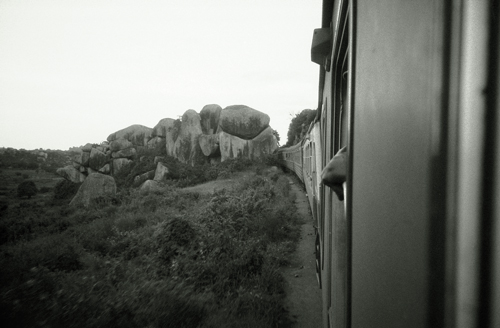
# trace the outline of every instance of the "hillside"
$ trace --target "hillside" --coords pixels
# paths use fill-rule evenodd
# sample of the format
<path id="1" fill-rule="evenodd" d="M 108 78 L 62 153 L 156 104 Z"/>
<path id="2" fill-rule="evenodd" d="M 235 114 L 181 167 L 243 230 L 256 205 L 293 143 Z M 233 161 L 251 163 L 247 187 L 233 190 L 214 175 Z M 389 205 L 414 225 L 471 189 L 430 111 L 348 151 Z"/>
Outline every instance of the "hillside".
<path id="1" fill-rule="evenodd" d="M 157 190 L 145 192 L 135 189 L 124 189 L 113 198 L 96 200 L 88 207 L 68 206 L 69 199 L 64 202 L 49 202 L 58 187 L 44 194 L 38 194 L 30 199 L 22 198 L 1 211 L 0 244 L 0 312 L 6 327 L 31 326 L 126 327 L 200 326 L 207 327 L 289 327 L 292 321 L 285 306 L 285 283 L 280 267 L 286 265 L 299 237 L 299 222 L 296 216 L 288 179 L 281 173 L 262 164 L 234 165 L 219 172 L 219 179 L 199 190 L 178 187 L 164 182 Z M 236 168 L 241 168 L 245 171 L 239 174 Z"/>

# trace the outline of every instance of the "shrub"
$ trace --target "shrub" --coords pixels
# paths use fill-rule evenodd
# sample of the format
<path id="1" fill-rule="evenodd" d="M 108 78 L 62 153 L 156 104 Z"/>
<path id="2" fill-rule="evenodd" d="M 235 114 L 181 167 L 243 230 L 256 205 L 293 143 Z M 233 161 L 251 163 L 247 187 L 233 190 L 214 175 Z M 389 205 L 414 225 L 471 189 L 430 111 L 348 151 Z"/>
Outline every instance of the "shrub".
<path id="1" fill-rule="evenodd" d="M 30 199 L 32 195 L 33 197 L 38 192 L 37 188 L 35 184 L 32 180 L 27 180 L 20 183 L 17 188 L 17 193 L 18 197 L 27 197 Z"/>
<path id="2" fill-rule="evenodd" d="M 50 192 L 51 188 L 44 186 L 40 188 L 39 192 L 42 193 L 46 193 Z"/>
<path id="3" fill-rule="evenodd" d="M 191 226 L 189 222 L 181 218 L 174 218 L 165 224 L 165 225 L 159 238 L 160 258 L 168 263 L 171 259 L 171 258 L 179 254 L 188 248 L 193 242 L 196 236 L 195 231 Z"/>

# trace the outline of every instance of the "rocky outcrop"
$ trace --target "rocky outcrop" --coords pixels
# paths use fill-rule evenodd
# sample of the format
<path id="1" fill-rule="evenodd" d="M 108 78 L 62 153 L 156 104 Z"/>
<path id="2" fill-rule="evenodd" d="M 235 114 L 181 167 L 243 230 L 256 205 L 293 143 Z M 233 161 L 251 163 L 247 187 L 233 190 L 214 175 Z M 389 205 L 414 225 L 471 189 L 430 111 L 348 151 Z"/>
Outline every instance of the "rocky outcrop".
<path id="1" fill-rule="evenodd" d="M 98 171 L 99 170 L 105 165 L 107 164 L 109 160 L 109 156 L 104 153 L 96 148 L 92 148 L 90 152 L 89 160 L 88 162 L 88 166 L 94 170 Z"/>
<path id="2" fill-rule="evenodd" d="M 114 152 L 111 154 L 112 158 L 126 158 L 130 159 L 136 157 L 136 155 L 137 153 L 135 148 L 126 148 L 128 149 L 124 149 Z"/>
<path id="3" fill-rule="evenodd" d="M 154 180 L 160 182 L 158 181 L 163 181 L 167 178 L 169 171 L 168 167 L 163 164 L 162 162 L 158 162 L 157 165 L 157 167 L 155 171 Z"/>
<path id="4" fill-rule="evenodd" d="M 84 152 L 90 152 L 93 147 L 94 146 L 90 143 L 88 143 L 80 149 Z"/>
<path id="5" fill-rule="evenodd" d="M 159 189 L 159 182 L 157 181 L 151 180 L 147 180 L 140 186 L 140 190 L 143 192 L 147 192 Z"/>
<path id="6" fill-rule="evenodd" d="M 222 130 L 227 133 L 243 139 L 252 139 L 258 135 L 269 126 L 270 119 L 268 115 L 244 105 L 236 105 L 232 106 L 229 106 L 223 109 L 220 114 L 219 125 Z"/>
<path id="7" fill-rule="evenodd" d="M 108 175 L 111 174 L 111 166 L 109 163 L 105 165 L 98 171 L 99 173 L 108 174 Z"/>
<path id="8" fill-rule="evenodd" d="M 271 154 L 278 148 L 276 136 L 275 136 L 271 127 L 268 127 L 253 139 L 249 141 L 250 153 L 253 159 L 259 158 L 266 154 Z"/>
<path id="9" fill-rule="evenodd" d="M 264 155 L 273 153 L 277 148 L 277 141 L 272 129 L 268 127 L 255 138 L 251 140 L 246 140 L 230 134 L 223 132 L 220 133 L 219 140 L 221 156 L 222 161 L 232 158 L 236 158 L 238 157 L 252 159 L 256 159 Z"/>
<path id="10" fill-rule="evenodd" d="M 161 137 L 165 138 L 167 134 L 167 131 L 173 128 L 175 124 L 175 120 L 170 118 L 163 118 L 165 119 L 161 119 L 153 129 L 152 136 L 155 137 Z"/>
<path id="11" fill-rule="evenodd" d="M 269 116 L 261 112 L 244 105 L 229 106 L 223 109 L 218 105 L 213 104 L 204 106 L 199 114 L 193 110 L 187 110 L 181 119 L 164 118 L 153 128 L 146 127 L 141 125 L 132 125 L 109 135 L 106 141 L 99 144 L 87 144 L 79 149 L 72 159 L 72 164 L 58 170 L 60 175 L 71 181 L 79 182 L 84 181 L 87 176 L 96 173 L 114 175 L 118 173 L 127 165 L 133 161 L 144 159 L 146 153 L 157 155 L 167 155 L 178 159 L 179 161 L 193 165 L 209 162 L 219 162 L 230 158 L 241 157 L 252 159 L 258 158 L 264 154 L 271 153 L 277 148 L 277 142 L 272 130 L 269 126 Z M 136 176 L 135 186 L 151 179 L 163 180 L 169 171 L 165 166 L 163 170 L 155 179 L 155 171 Z M 163 161 L 159 158 L 155 163 Z"/>
<path id="12" fill-rule="evenodd" d="M 77 154 L 73 156 L 73 160 L 74 164 L 77 164 L 77 167 L 82 166 L 88 166 L 88 164 L 90 156 L 90 150 L 88 151 L 84 151 L 80 150 Z"/>
<path id="13" fill-rule="evenodd" d="M 140 125 L 131 125 L 131 126 L 113 133 L 108 136 L 107 141 L 110 142 L 114 141 L 118 139 L 125 139 L 129 141 L 136 146 L 147 146 L 147 143 L 151 138 L 153 130 L 154 129 Z"/>
<path id="14" fill-rule="evenodd" d="M 137 176 L 134 179 L 134 186 L 138 186 L 145 182 L 145 181 L 154 179 L 156 170 L 152 170 Z"/>
<path id="15" fill-rule="evenodd" d="M 203 161 L 203 155 L 198 141 L 199 137 L 202 133 L 200 121 L 201 121 L 199 114 L 193 110 L 188 110 L 183 115 L 179 134 L 175 142 L 173 154 L 179 161 L 193 165 Z"/>
<path id="16" fill-rule="evenodd" d="M 151 149 L 159 151 L 162 149 L 165 149 L 165 138 L 159 137 L 153 137 L 152 139 L 148 141 L 147 146 L 148 149 Z"/>
<path id="17" fill-rule="evenodd" d="M 134 147 L 134 145 L 129 140 L 122 138 L 118 139 L 117 139 L 110 142 L 109 147 L 112 152 L 116 152 L 122 150 L 128 149 Z"/>
<path id="18" fill-rule="evenodd" d="M 81 204 L 87 207 L 93 199 L 100 197 L 105 197 L 110 196 L 112 197 L 116 195 L 116 184 L 114 178 L 110 176 L 102 174 L 96 173 L 92 173 L 87 177 L 70 203 L 70 205 L 77 205 Z"/>
<path id="19" fill-rule="evenodd" d="M 214 104 L 210 104 L 212 105 L 207 105 L 203 107 L 203 108 L 200 112 L 201 126 L 203 134 L 208 135 L 214 134 L 217 132 L 219 123 L 220 114 L 222 110 L 221 106 Z"/>
<path id="20" fill-rule="evenodd" d="M 56 170 L 57 174 L 66 179 L 67 180 L 77 183 L 83 182 L 85 180 L 86 176 L 73 166 L 69 165 L 62 168 L 60 168 Z"/>
<path id="21" fill-rule="evenodd" d="M 246 158 L 250 157 L 249 155 L 248 140 L 242 139 L 236 136 L 229 134 L 225 132 L 221 132 L 219 136 L 221 159 L 223 161 L 232 158 Z"/>
<path id="22" fill-rule="evenodd" d="M 213 134 L 211 135 L 202 135 L 199 137 L 199 141 L 200 147 L 203 153 L 206 157 L 215 157 L 220 156 L 219 143 L 219 134 Z"/>
<path id="23" fill-rule="evenodd" d="M 132 162 L 132 160 L 125 158 L 117 158 L 112 161 L 113 168 L 112 173 L 115 174 L 116 174 L 122 170 L 122 168 Z"/>

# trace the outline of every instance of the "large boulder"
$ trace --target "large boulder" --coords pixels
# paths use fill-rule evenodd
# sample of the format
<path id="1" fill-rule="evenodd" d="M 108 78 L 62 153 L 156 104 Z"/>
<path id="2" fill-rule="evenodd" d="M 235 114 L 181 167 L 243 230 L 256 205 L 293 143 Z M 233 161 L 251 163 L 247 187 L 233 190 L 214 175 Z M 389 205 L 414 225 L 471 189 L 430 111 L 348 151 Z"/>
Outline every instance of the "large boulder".
<path id="1" fill-rule="evenodd" d="M 174 120 L 173 124 L 171 125 L 166 126 L 165 131 L 166 155 L 174 157 L 175 155 L 175 144 L 179 136 L 182 124 L 180 120 Z"/>
<path id="2" fill-rule="evenodd" d="M 136 156 L 137 154 L 136 149 L 134 148 L 126 148 L 128 149 L 123 149 L 112 153 L 112 158 L 132 158 Z"/>
<path id="3" fill-rule="evenodd" d="M 249 141 L 249 151 L 253 159 L 259 158 L 266 154 L 271 154 L 278 148 L 278 144 L 276 136 L 275 136 L 271 127 L 269 127 L 262 131 L 259 135 L 253 139 Z"/>
<path id="4" fill-rule="evenodd" d="M 111 142 L 120 139 L 125 139 L 129 141 L 136 146 L 146 146 L 148 141 L 150 140 L 152 135 L 153 129 L 148 127 L 136 124 L 123 129 L 109 135 L 107 141 Z"/>
<path id="5" fill-rule="evenodd" d="M 201 124 L 203 134 L 209 135 L 210 134 L 215 134 L 218 128 L 220 115 L 222 108 L 218 105 L 212 104 L 204 106 L 200 112 Z"/>
<path id="6" fill-rule="evenodd" d="M 134 178 L 134 182 L 133 184 L 134 186 L 138 186 L 145 182 L 147 180 L 152 180 L 155 176 L 155 174 L 156 170 L 152 170 L 150 171 L 149 171 L 140 175 L 138 175 Z"/>
<path id="7" fill-rule="evenodd" d="M 122 150 L 132 148 L 134 145 L 129 140 L 122 138 L 118 138 L 120 139 L 113 140 L 110 144 L 109 146 L 112 152 L 116 152 Z"/>
<path id="8" fill-rule="evenodd" d="M 83 166 L 88 166 L 89 161 L 90 157 L 90 152 L 83 151 L 81 154 L 81 160 L 80 164 Z"/>
<path id="9" fill-rule="evenodd" d="M 265 154 L 272 154 L 277 148 L 277 140 L 273 133 L 272 129 L 268 127 L 252 140 L 246 140 L 224 132 L 221 132 L 219 136 L 219 143 L 222 161 L 232 158 L 236 158 L 240 157 L 250 159 L 256 159 L 261 157 Z"/>
<path id="10" fill-rule="evenodd" d="M 92 148 L 91 152 L 90 153 L 90 157 L 88 162 L 88 166 L 93 169 L 97 171 L 103 167 L 104 165 L 108 163 L 109 159 L 109 158 L 105 153 L 100 151 L 96 148 Z"/>
<path id="11" fill-rule="evenodd" d="M 97 173 L 92 173 L 87 177 L 70 203 L 70 205 L 76 205 L 81 204 L 85 206 L 89 205 L 92 199 L 99 197 L 114 196 L 116 195 L 116 184 L 114 179 L 110 176 Z"/>
<path id="12" fill-rule="evenodd" d="M 227 133 L 246 140 L 252 139 L 258 135 L 269 126 L 270 119 L 268 115 L 244 105 L 234 105 L 224 108 L 221 112 L 219 120 L 219 125 L 222 130 Z"/>
<path id="13" fill-rule="evenodd" d="M 83 151 L 80 150 L 82 149 L 78 149 L 75 154 L 71 156 L 73 162 L 81 165 L 82 163 L 82 157 Z"/>
<path id="14" fill-rule="evenodd" d="M 133 161 L 125 158 L 117 158 L 112 161 L 113 165 L 112 166 L 112 172 L 113 174 L 117 174 L 119 171 L 123 169 L 123 167 L 127 165 Z"/>
<path id="15" fill-rule="evenodd" d="M 158 181 L 150 180 L 146 180 L 140 187 L 140 191 L 143 192 L 147 192 L 156 190 L 160 189 L 160 185 Z"/>
<path id="16" fill-rule="evenodd" d="M 148 141 L 147 148 L 149 149 L 153 149 L 159 152 L 160 152 L 160 150 L 164 149 L 166 145 L 165 142 L 165 137 L 161 137 L 157 136 L 158 137 L 154 137 Z"/>
<path id="17" fill-rule="evenodd" d="M 221 132 L 219 135 L 219 141 L 221 156 L 221 161 L 224 161 L 228 159 L 237 158 L 249 158 L 250 156 L 248 140 L 243 139 L 225 132 Z"/>
<path id="18" fill-rule="evenodd" d="M 109 163 L 108 163 L 102 167 L 98 172 L 105 174 L 110 174 L 111 172 L 111 167 Z"/>
<path id="19" fill-rule="evenodd" d="M 89 143 L 88 143 L 80 149 L 85 152 L 90 152 L 93 147 L 93 144 Z"/>
<path id="20" fill-rule="evenodd" d="M 199 137 L 202 133 L 199 114 L 193 110 L 188 110 L 183 115 L 179 134 L 174 146 L 174 157 L 184 163 L 188 163 L 192 165 L 196 163 L 200 163 L 204 160 L 202 152 L 198 141 Z"/>
<path id="21" fill-rule="evenodd" d="M 157 123 L 157 124 L 153 129 L 152 133 L 152 137 L 166 137 L 167 133 L 167 130 L 169 130 L 174 127 L 175 123 L 175 120 L 170 118 L 165 118 L 161 120 Z"/>
<path id="22" fill-rule="evenodd" d="M 168 167 L 163 164 L 162 162 L 158 162 L 157 165 L 156 171 L 155 172 L 154 181 L 161 181 L 166 180 L 166 179 L 168 175 L 169 171 Z"/>
<path id="23" fill-rule="evenodd" d="M 200 147 L 204 155 L 208 157 L 216 157 L 220 156 L 219 143 L 219 134 L 213 134 L 209 135 L 203 134 L 204 135 L 200 135 L 199 140 Z"/>
<path id="24" fill-rule="evenodd" d="M 83 182 L 85 179 L 87 177 L 78 170 L 71 165 L 69 165 L 62 168 L 57 168 L 56 173 L 67 180 L 77 183 Z"/>

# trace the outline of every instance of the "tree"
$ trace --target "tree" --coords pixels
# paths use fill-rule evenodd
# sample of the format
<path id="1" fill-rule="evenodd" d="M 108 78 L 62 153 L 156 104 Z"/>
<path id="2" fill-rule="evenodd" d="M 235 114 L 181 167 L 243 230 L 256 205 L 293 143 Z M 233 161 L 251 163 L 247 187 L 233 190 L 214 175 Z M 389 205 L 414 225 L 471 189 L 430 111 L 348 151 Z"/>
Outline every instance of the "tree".
<path id="1" fill-rule="evenodd" d="M 297 143 L 303 137 L 303 133 L 309 126 L 311 122 L 315 119 L 317 110 L 305 109 L 298 114 L 296 114 L 294 118 L 292 118 L 287 135 L 288 140 L 285 146 L 289 147 Z"/>
<path id="2" fill-rule="evenodd" d="M 18 197 L 22 197 L 27 196 L 25 197 L 31 198 L 31 196 L 35 196 L 38 191 L 37 188 L 35 184 L 32 180 L 25 180 L 18 185 L 17 189 L 17 193 Z"/>
<path id="3" fill-rule="evenodd" d="M 275 136 L 277 140 L 278 146 L 280 145 L 280 137 L 278 131 L 273 129 L 272 131 L 274 136 Z"/>

